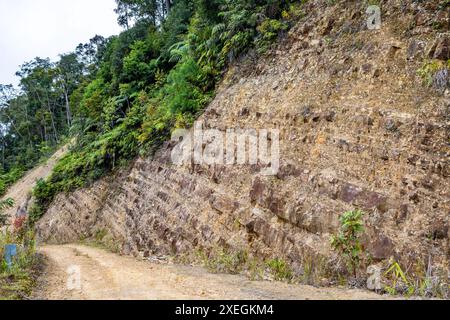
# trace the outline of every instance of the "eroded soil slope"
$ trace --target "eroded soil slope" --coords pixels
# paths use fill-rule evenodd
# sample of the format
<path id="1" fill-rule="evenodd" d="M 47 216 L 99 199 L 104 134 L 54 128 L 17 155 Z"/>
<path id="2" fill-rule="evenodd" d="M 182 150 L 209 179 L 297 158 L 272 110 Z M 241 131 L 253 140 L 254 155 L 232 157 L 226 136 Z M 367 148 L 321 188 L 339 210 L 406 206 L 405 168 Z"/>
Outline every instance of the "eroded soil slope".
<path id="1" fill-rule="evenodd" d="M 29 172 L 21 179 L 9 188 L 7 193 L 4 195 L 3 199 L 7 199 L 9 198 L 13 199 L 15 204 L 12 208 L 5 210 L 5 213 L 10 217 L 15 216 L 18 211 L 22 209 L 26 212 L 30 202 L 31 198 L 31 192 L 34 186 L 39 179 L 44 179 L 48 177 L 51 173 L 55 165 L 60 158 L 64 156 L 68 149 L 68 145 L 59 150 L 43 164 L 37 167 Z"/>

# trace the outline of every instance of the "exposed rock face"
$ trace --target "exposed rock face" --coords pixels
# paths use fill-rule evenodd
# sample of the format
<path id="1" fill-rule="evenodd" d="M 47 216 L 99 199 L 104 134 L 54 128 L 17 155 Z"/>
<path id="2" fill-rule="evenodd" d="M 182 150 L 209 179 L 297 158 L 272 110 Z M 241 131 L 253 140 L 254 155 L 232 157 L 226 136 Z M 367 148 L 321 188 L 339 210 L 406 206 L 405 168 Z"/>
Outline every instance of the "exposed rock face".
<path id="1" fill-rule="evenodd" d="M 446 60 L 450 59 L 450 36 L 446 35 L 438 39 L 431 48 L 429 55 L 430 58 L 442 60 L 446 61 Z"/>
<path id="2" fill-rule="evenodd" d="M 223 130 L 230 128 L 276 128 L 280 130 L 281 166 L 277 176 L 262 176 L 254 166 L 199 165 L 175 166 L 170 161 L 171 143 L 167 143 L 154 157 L 136 160 L 129 170 L 101 180 L 89 188 L 58 197 L 37 227 L 41 239 L 50 242 L 69 242 L 95 235 L 97 230 L 106 229 L 121 244 L 125 254 L 184 253 L 198 247 L 205 248 L 220 246 L 246 250 L 262 257 L 281 256 L 296 264 L 307 252 L 332 257 L 329 241 L 330 235 L 338 230 L 340 213 L 357 208 L 365 210 L 366 248 L 375 261 L 395 256 L 399 261 L 426 260 L 431 256 L 433 263 L 445 268 L 449 259 L 449 218 L 450 164 L 448 143 L 450 128 L 448 121 L 449 96 L 423 87 L 416 74 L 423 61 L 423 48 L 437 40 L 436 32 L 420 24 L 414 29 L 398 30 L 399 26 L 418 19 L 418 11 L 423 20 L 436 9 L 416 8 L 419 4 L 413 1 L 388 1 L 381 31 L 369 31 L 364 28 L 365 9 L 358 0 L 348 5 L 327 6 L 321 1 L 310 1 L 306 10 L 308 16 L 293 29 L 270 56 L 254 61 L 244 61 L 229 71 L 214 100 L 200 119 L 205 127 Z"/>

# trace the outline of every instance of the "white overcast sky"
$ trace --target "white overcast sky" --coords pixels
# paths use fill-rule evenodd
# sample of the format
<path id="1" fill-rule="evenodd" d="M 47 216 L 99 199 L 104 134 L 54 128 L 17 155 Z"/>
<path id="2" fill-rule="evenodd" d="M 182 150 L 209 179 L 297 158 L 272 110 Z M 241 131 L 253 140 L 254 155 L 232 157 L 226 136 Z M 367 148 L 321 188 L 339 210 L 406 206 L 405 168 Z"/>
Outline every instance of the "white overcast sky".
<path id="1" fill-rule="evenodd" d="M 118 34 L 121 30 L 116 21 L 116 15 L 113 11 L 115 7 L 115 0 L 0 0 L 0 84 L 7 84 L 12 83 L 18 85 L 18 80 L 14 75 L 21 64 L 38 56 L 42 58 L 50 57 L 53 61 L 62 53 L 72 52 L 79 43 L 84 43 L 97 34 L 107 37 L 113 35 Z"/>

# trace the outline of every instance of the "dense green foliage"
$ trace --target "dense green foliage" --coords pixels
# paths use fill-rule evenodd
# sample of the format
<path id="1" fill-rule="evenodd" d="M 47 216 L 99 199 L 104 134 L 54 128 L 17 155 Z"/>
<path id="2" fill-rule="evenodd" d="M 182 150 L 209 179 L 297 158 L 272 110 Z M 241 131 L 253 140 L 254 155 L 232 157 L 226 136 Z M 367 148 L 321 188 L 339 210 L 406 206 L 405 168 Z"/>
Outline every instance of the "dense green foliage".
<path id="1" fill-rule="evenodd" d="M 0 112 L 0 121 L 5 124 L 2 136 L 5 141 L 3 151 L 8 155 L 3 163 L 4 170 L 10 174 L 14 168 L 27 169 L 45 149 L 57 145 L 64 134 L 75 138 L 76 142 L 69 153 L 59 162 L 48 180 L 39 182 L 34 192 L 38 203 L 32 213 L 35 220 L 39 217 L 58 192 L 71 190 L 86 185 L 141 153 L 153 150 L 170 135 L 172 128 L 190 126 L 213 96 L 216 85 L 228 65 L 252 47 L 263 53 L 278 36 L 288 29 L 292 20 L 301 16 L 302 1 L 278 0 L 117 0 L 118 22 L 126 29 L 121 34 L 107 39 L 97 36 L 87 44 L 78 46 L 75 52 L 62 56 L 60 61 L 54 64 L 47 60 L 37 59 L 21 69 L 21 91 L 12 97 L 6 97 Z M 15 179 L 5 178 L 6 185 Z"/>

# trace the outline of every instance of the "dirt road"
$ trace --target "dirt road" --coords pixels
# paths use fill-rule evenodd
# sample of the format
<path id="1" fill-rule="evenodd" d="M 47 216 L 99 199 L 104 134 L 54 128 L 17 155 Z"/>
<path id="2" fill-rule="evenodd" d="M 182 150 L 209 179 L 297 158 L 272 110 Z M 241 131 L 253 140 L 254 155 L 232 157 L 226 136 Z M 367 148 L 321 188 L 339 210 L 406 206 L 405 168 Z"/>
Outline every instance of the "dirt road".
<path id="1" fill-rule="evenodd" d="M 173 299 L 177 300 L 230 299 L 266 299 L 270 300 L 283 299 L 289 300 L 322 299 L 342 300 L 347 299 L 381 299 L 382 297 L 372 293 L 360 290 L 331 289 L 325 288 L 318 289 L 310 286 L 292 285 L 275 282 L 255 282 L 241 276 L 217 274 L 211 274 L 202 268 L 176 265 L 157 264 L 117 255 L 95 248 L 77 245 L 65 245 L 63 246 L 45 246 L 40 250 L 48 259 L 46 270 L 40 281 L 34 295 L 34 299 L 95 300 L 126 300 L 130 299 L 147 300 L 160 300 Z"/>

